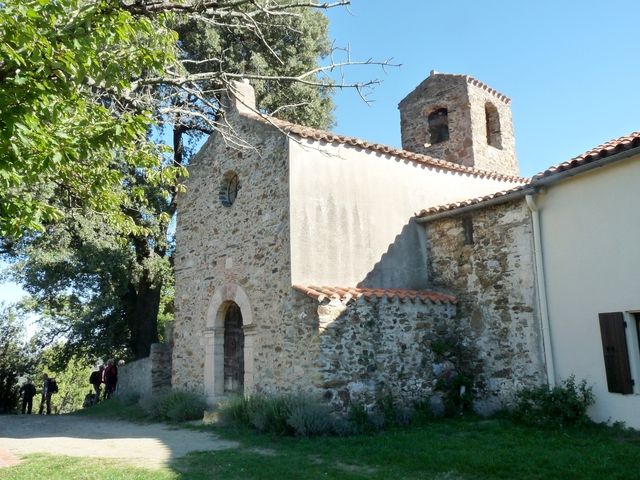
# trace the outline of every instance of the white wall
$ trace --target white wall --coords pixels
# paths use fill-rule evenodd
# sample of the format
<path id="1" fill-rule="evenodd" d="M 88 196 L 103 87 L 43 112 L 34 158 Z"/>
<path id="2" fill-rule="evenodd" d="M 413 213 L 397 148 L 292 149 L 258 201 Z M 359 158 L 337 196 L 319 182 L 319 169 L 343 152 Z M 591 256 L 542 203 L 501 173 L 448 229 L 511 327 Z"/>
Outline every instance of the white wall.
<path id="1" fill-rule="evenodd" d="M 541 226 L 553 350 L 558 381 L 574 373 L 578 379 L 584 378 L 594 386 L 597 402 L 590 413 L 596 421 L 624 421 L 631 427 L 640 428 L 640 378 L 636 377 L 636 394 L 626 395 L 608 393 L 599 325 L 598 312 L 640 311 L 640 156 L 636 156 L 555 184 L 544 194 L 537 196 L 541 209 Z M 639 361 L 637 351 L 632 351 L 634 363 Z M 640 371 L 640 365 L 634 365 L 635 372 Z"/>
<path id="2" fill-rule="evenodd" d="M 292 283 L 306 285 L 355 286 L 371 273 L 367 286 L 407 288 L 425 288 L 427 282 L 423 249 L 416 245 L 419 236 L 414 226 L 407 224 L 413 215 L 423 209 L 511 188 L 516 184 L 425 166 L 403 159 L 344 145 L 302 141 L 290 141 L 291 255 Z M 384 254 L 394 259 L 385 266 Z M 388 253 L 389 247 L 395 242 L 397 246 Z M 399 267 L 397 259 L 406 259 Z M 372 272 L 374 267 L 384 273 Z M 402 232 L 402 238 L 395 239 Z"/>

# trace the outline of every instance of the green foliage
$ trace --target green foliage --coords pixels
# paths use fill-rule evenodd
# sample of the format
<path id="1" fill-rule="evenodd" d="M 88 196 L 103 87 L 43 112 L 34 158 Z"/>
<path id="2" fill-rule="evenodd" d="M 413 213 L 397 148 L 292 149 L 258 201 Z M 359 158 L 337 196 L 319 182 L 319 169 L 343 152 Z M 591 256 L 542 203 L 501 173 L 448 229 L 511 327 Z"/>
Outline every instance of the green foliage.
<path id="1" fill-rule="evenodd" d="M 176 63 L 176 47 L 181 58 L 198 61 L 187 65 L 193 73 L 220 72 L 256 74 L 272 77 L 297 75 L 317 66 L 318 59 L 330 52 L 325 15 L 307 8 L 295 9 L 295 14 L 259 19 L 261 36 L 245 26 L 245 17 L 230 15 L 227 27 L 213 27 L 192 14 L 133 15 L 117 2 L 72 0 L 52 2 L 10 0 L 0 18 L 2 48 L 18 51 L 15 62 L 0 63 L 0 130 L 7 133 L 5 141 L 16 145 L 18 153 L 7 150 L 7 161 L 0 155 L 0 179 L 9 178 L 6 189 L 0 188 L 0 238 L 46 228 L 44 235 L 30 234 L 12 248 L 19 260 L 12 275 L 33 297 L 24 307 L 43 319 L 44 339 L 49 343 L 63 335 L 66 339 L 66 359 L 77 353 L 133 359 L 147 356 L 150 344 L 161 340 L 165 325 L 173 319 L 173 239 L 169 228 L 176 210 L 177 174 L 182 173 L 207 126 L 200 114 L 214 121 L 220 113 L 188 95 L 171 90 L 166 85 L 141 88 L 140 83 L 151 77 L 182 71 Z M 278 111 L 279 117 L 317 127 L 326 127 L 332 123 L 330 89 L 272 79 L 254 81 L 260 110 L 269 113 L 286 104 L 298 104 L 298 108 Z M 174 156 L 170 160 L 163 147 L 152 142 L 164 125 L 174 129 Z M 222 76 L 202 83 L 213 107 L 226 81 Z M 33 117 L 23 143 L 17 142 L 10 126 L 22 122 L 20 115 Z M 183 112 L 193 108 L 198 116 L 165 114 L 172 106 Z M 19 89 L 7 70 L 30 79 Z M 242 13 L 255 6 L 250 2 L 233 8 Z M 59 70 L 64 77 L 41 78 L 45 73 Z M 221 59 L 214 67 L 204 59 Z M 17 35 L 26 46 L 18 50 Z M 65 58 L 58 67 L 56 54 Z M 32 90 L 39 81 L 43 89 Z"/>
<path id="2" fill-rule="evenodd" d="M 15 410 L 18 403 L 19 378 L 25 376 L 32 374 L 38 351 L 24 339 L 25 332 L 22 324 L 13 309 L 0 302 L 0 413 L 7 413 Z"/>
<path id="3" fill-rule="evenodd" d="M 474 348 L 463 344 L 457 337 L 444 337 L 433 342 L 431 348 L 434 353 L 436 361 L 440 363 L 442 370 L 438 375 L 434 390 L 441 393 L 444 406 L 444 416 L 451 417 L 473 411 L 473 398 L 474 372 L 477 354 Z"/>
<path id="4" fill-rule="evenodd" d="M 45 348 L 38 363 L 38 381 L 43 373 L 47 373 L 49 377 L 56 379 L 59 391 L 52 396 L 52 409 L 57 414 L 71 413 L 82 408 L 85 396 L 89 393 L 93 393 L 93 387 L 87 382 L 93 369 L 92 363 L 79 356 L 73 356 L 69 359 L 64 357 L 64 344 L 60 343 Z"/>
<path id="5" fill-rule="evenodd" d="M 329 407 L 311 397 L 304 395 L 278 395 L 274 396 L 254 395 L 250 397 L 237 397 L 230 400 L 219 407 L 220 417 L 224 423 L 237 424 L 252 428 L 262 433 L 269 433 L 280 436 L 313 436 L 331 433 L 334 429 L 334 418 Z"/>
<path id="6" fill-rule="evenodd" d="M 154 168 L 160 165 L 160 153 L 155 145 L 147 140 L 147 131 L 153 120 L 150 112 L 124 106 L 135 82 L 143 78 L 160 74 L 176 62 L 175 47 L 176 35 L 165 26 L 163 17 L 134 17 L 110 1 L 61 0 L 57 1 L 29 0 L 6 0 L 0 10 L 0 174 L 0 237 L 17 238 L 29 231 L 44 231 L 45 225 L 62 217 L 62 208 L 49 202 L 50 197 L 63 200 L 67 208 L 82 204 L 95 211 L 104 213 L 108 222 L 130 231 L 135 227 L 122 207 L 130 205 L 127 191 L 123 187 L 124 174 L 131 168 Z"/>
<path id="7" fill-rule="evenodd" d="M 176 422 L 181 422 L 191 420 L 202 419 L 206 406 L 206 402 L 203 396 L 195 393 L 184 391 L 170 391 L 146 396 L 141 398 L 139 403 L 147 415 L 152 419 L 165 420 Z"/>
<path id="8" fill-rule="evenodd" d="M 513 418 L 518 422 L 528 425 L 546 428 L 557 428 L 570 427 L 578 425 L 589 425 L 591 421 L 587 414 L 587 409 L 596 401 L 591 388 L 584 379 L 577 383 L 572 374 L 560 385 L 550 388 L 545 385 L 537 387 L 524 389 L 518 393 L 516 406 L 513 411 Z"/>

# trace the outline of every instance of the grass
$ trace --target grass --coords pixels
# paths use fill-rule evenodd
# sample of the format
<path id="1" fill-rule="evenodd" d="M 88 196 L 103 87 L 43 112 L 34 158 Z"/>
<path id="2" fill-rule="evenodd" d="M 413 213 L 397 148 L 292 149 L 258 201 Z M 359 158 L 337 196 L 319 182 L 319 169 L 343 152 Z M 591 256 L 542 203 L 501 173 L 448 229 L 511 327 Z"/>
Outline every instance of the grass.
<path id="1" fill-rule="evenodd" d="M 396 430 L 374 435 L 364 435 L 346 438 L 324 437 L 309 439 L 275 438 L 241 429 L 205 427 L 227 438 L 241 441 L 241 448 L 223 451 L 193 453 L 179 459 L 169 468 L 154 470 L 135 469 L 99 459 L 75 459 L 68 457 L 31 456 L 21 465 L 0 471 L 0 479 L 23 480 L 36 478 L 69 479 L 170 479 L 174 480 L 223 478 L 230 479 L 409 479 L 466 480 L 489 479 L 621 479 L 638 478 L 638 465 L 640 461 L 640 433 L 596 426 L 565 430 L 542 430 L 516 425 L 505 419 L 465 419 L 437 420 L 423 426 Z M 132 419 L 137 416 L 113 404 L 110 413 L 100 410 L 102 416 Z M 95 409 L 108 409 L 99 405 Z"/>

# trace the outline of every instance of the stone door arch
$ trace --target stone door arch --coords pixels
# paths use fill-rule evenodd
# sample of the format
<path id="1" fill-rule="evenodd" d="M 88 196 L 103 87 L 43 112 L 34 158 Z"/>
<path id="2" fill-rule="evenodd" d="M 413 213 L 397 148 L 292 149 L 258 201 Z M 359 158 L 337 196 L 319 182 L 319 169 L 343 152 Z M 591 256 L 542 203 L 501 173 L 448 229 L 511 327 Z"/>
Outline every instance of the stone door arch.
<path id="1" fill-rule="evenodd" d="M 204 387 L 208 400 L 213 403 L 230 394 L 251 394 L 254 390 L 254 348 L 255 326 L 253 322 L 253 311 L 247 294 L 239 285 L 228 284 L 216 288 L 208 309 L 204 334 L 205 350 L 204 375 Z M 235 330 L 236 339 L 238 343 L 238 335 L 243 335 L 242 344 L 242 372 L 238 371 L 238 359 L 236 359 L 235 375 L 242 375 L 242 388 L 238 389 L 240 382 L 236 380 L 235 389 L 233 380 L 225 380 L 233 377 L 232 366 L 234 362 L 227 358 L 228 373 L 225 375 L 225 322 L 230 328 Z M 238 321 L 238 313 L 240 317 L 240 328 L 237 327 Z M 228 331 L 227 340 L 231 341 Z M 235 320 L 230 319 L 235 316 Z"/>

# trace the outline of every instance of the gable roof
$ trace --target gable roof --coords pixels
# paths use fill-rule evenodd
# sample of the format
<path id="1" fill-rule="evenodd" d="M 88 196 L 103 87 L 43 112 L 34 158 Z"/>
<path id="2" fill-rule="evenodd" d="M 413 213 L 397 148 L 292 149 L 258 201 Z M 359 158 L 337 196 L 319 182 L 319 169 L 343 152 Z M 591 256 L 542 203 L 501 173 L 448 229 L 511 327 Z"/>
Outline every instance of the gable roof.
<path id="1" fill-rule="evenodd" d="M 461 209 L 466 209 L 477 206 L 479 208 L 493 204 L 506 202 L 532 192 L 542 184 L 552 183 L 563 178 L 564 174 L 576 173 L 613 161 L 618 158 L 618 154 L 632 151 L 640 146 L 640 131 L 637 131 L 606 142 L 570 160 L 551 167 L 535 175 L 525 184 L 484 196 L 438 206 L 423 210 L 417 214 L 418 218 L 428 218 L 435 215 L 439 217 L 446 213 L 455 214 Z"/>
<path id="2" fill-rule="evenodd" d="M 310 140 L 347 145 L 382 154 L 392 156 L 418 164 L 460 173 L 468 174 L 475 177 L 492 179 L 506 182 L 522 184 L 528 182 L 526 178 L 478 169 L 461 165 L 432 157 L 378 143 L 374 143 L 354 137 L 350 137 L 292 123 L 272 117 L 264 117 L 256 115 L 250 117 L 272 125 L 282 130 L 286 133 Z"/>
<path id="3" fill-rule="evenodd" d="M 346 303 L 352 300 L 356 300 L 362 297 L 368 302 L 372 300 L 385 298 L 389 300 L 400 300 L 402 303 L 408 300 L 413 303 L 417 301 L 424 303 L 442 304 L 443 303 L 456 304 L 457 300 L 455 297 L 437 292 L 425 290 L 392 289 L 370 288 L 346 287 L 327 287 L 294 285 L 293 288 L 321 302 L 326 299 L 334 298 L 342 301 Z"/>

